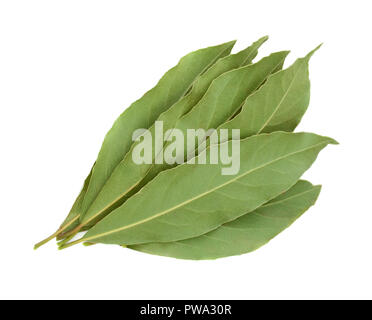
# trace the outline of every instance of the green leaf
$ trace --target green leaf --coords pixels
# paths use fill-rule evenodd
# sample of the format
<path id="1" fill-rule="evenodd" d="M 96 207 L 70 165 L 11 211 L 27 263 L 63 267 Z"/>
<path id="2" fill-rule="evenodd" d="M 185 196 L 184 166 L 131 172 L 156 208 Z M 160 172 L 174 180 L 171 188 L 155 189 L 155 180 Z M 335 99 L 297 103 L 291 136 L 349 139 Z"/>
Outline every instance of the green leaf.
<path id="1" fill-rule="evenodd" d="M 236 54 L 230 55 L 220 59 L 203 74 L 196 79 L 189 93 L 174 104 L 167 110 L 161 114 L 157 120 L 163 122 L 164 131 L 173 128 L 179 118 L 191 110 L 194 105 L 198 103 L 205 93 L 214 79 L 220 75 L 228 71 L 251 63 L 255 56 L 257 55 L 258 49 L 269 37 L 261 37 L 258 41 L 254 42 L 251 46 L 243 50 Z M 155 131 L 155 128 L 153 124 L 146 135 L 154 135 Z M 132 144 L 131 149 L 127 155 L 127 159 L 131 159 L 131 154 L 133 148 L 140 142 Z M 84 221 L 83 217 L 85 216 L 86 210 L 81 213 L 81 221 Z M 152 144 L 156 144 L 154 140 Z"/>
<path id="2" fill-rule="evenodd" d="M 240 141 L 240 155 L 232 154 L 240 159 L 240 169 L 237 175 L 221 175 L 222 164 L 212 165 L 209 160 L 212 152 L 218 150 L 219 145 L 212 145 L 196 158 L 196 164 L 186 163 L 175 168 L 164 171 L 120 207 L 112 212 L 88 231 L 82 239 L 69 244 L 65 247 L 84 241 L 96 243 L 107 243 L 125 245 L 131 245 L 152 242 L 168 242 L 182 240 L 199 236 L 215 229 L 221 225 L 252 211 L 289 189 L 311 165 L 315 160 L 319 152 L 328 144 L 337 144 L 333 139 L 309 133 L 296 133 L 274 132 L 276 133 L 258 135 Z M 208 163 L 203 165 L 197 164 L 200 157 L 204 157 L 204 152 Z M 220 145 L 231 146 L 232 140 Z"/>
<path id="3" fill-rule="evenodd" d="M 321 186 L 314 186 L 310 183 L 306 181 L 300 180 L 288 191 L 253 211 L 208 233 L 198 237 L 175 242 L 163 243 L 152 243 L 130 246 L 129 248 L 146 253 L 182 259 L 191 259 L 195 260 L 206 259 L 214 259 L 251 252 L 259 248 L 265 244 L 288 227 L 315 203 L 321 190 Z"/>
<path id="4" fill-rule="evenodd" d="M 238 53 L 221 58 L 204 73 L 195 80 L 189 93 L 187 94 L 159 116 L 158 120 L 163 121 L 164 129 L 165 130 L 172 128 L 178 119 L 187 112 L 201 99 L 213 80 L 223 73 L 235 68 L 245 65 L 250 64 L 256 56 L 258 52 L 258 48 L 265 42 L 266 42 L 269 37 L 265 36 L 256 41 L 252 45 Z M 62 225 L 63 226 L 78 215 L 84 215 L 81 209 L 81 204 L 85 195 L 89 182 L 89 178 L 85 182 L 84 187 L 75 202 L 68 216 Z M 153 126 L 148 130 L 153 134 L 155 130 Z M 66 230 L 67 231 L 77 226 L 75 224 Z M 134 142 L 132 149 L 135 144 Z"/>
<path id="5" fill-rule="evenodd" d="M 301 214 L 306 211 L 308 207 L 314 203 L 321 187 L 314 187 L 308 182 L 300 181 L 284 195 L 288 196 L 295 192 L 295 198 L 290 198 L 283 203 L 287 206 L 279 205 L 275 206 L 283 196 L 279 196 L 269 205 L 264 205 L 255 211 L 256 215 L 246 215 L 207 234 L 193 239 L 170 243 L 159 243 L 134 246 L 133 249 L 149 253 L 187 259 L 211 259 L 253 251 L 265 243 L 292 223 L 297 217 L 297 213 Z M 277 130 L 293 131 L 300 121 L 308 106 L 310 94 L 310 84 L 308 70 L 308 61 L 317 48 L 305 57 L 297 60 L 292 66 L 269 77 L 266 83 L 257 91 L 247 98 L 240 114 L 233 119 L 222 125 L 219 129 L 230 129 L 241 128 L 241 139 L 261 132 L 273 132 Z M 275 213 L 274 220 L 267 218 L 269 213 Z M 283 218 L 280 213 L 286 214 Z M 276 210 L 281 210 L 278 214 Z"/>
<path id="6" fill-rule="evenodd" d="M 186 135 L 186 130 L 191 128 L 200 129 L 200 128 L 207 129 L 214 128 L 228 119 L 241 105 L 249 94 L 258 88 L 272 72 L 281 67 L 288 52 L 284 51 L 282 52 L 274 53 L 254 64 L 230 71 L 223 74 L 213 81 L 206 93 L 196 106 L 189 112 L 177 121 L 174 127 L 181 130 Z M 113 209 L 122 204 L 126 198 L 137 191 L 158 173 L 170 167 L 167 163 L 161 165 L 143 164 L 139 165 L 133 162 L 132 157 L 132 153 L 128 153 L 124 159 L 116 168 L 80 222 L 84 225 L 93 222 L 107 214 Z"/>
<path id="7" fill-rule="evenodd" d="M 229 129 L 229 137 L 231 140 L 231 129 L 240 128 L 240 136 L 242 138 L 261 133 L 268 133 L 276 131 L 293 131 L 301 120 L 308 106 L 310 97 L 310 84 L 308 68 L 308 63 L 311 56 L 319 47 L 312 51 L 305 57 L 297 60 L 291 67 L 270 76 L 265 84 L 257 91 L 248 97 L 241 111 L 236 117 L 222 125 L 219 129 Z"/>
<path id="8" fill-rule="evenodd" d="M 262 59 L 258 62 L 250 66 L 246 67 L 247 77 L 246 79 L 249 86 L 248 94 L 245 97 L 237 95 L 234 93 L 234 87 L 239 80 L 232 77 L 232 73 L 228 74 L 228 78 L 229 82 L 225 81 L 221 81 L 215 91 L 210 94 L 204 101 L 196 106 L 191 112 L 187 114 L 178 121 L 175 127 L 183 132 L 186 137 L 189 128 L 196 129 L 205 129 L 206 131 L 216 128 L 226 121 L 240 109 L 245 99 L 249 96 L 266 81 L 267 77 L 281 69 L 289 51 L 282 51 L 270 55 Z M 128 196 L 130 196 L 139 190 L 159 173 L 176 165 L 169 165 L 166 155 L 165 160 L 163 164 L 159 164 L 153 165 L 139 184 L 133 190 Z M 186 143 L 184 147 L 189 159 L 194 157 L 198 147 L 198 140 L 194 145 Z M 177 159 L 177 163 L 182 163 L 188 159 Z M 232 96 L 235 94 L 235 98 L 238 97 L 238 101 L 234 101 Z M 163 149 L 164 149 L 171 143 L 167 142 Z M 205 149 L 200 146 L 200 150 Z M 230 100 L 226 101 L 230 96 Z M 235 89 L 237 93 L 240 93 Z"/>
<path id="9" fill-rule="evenodd" d="M 132 143 L 132 135 L 133 131 L 139 128 L 149 128 L 162 112 L 166 110 L 184 95 L 198 76 L 204 72 L 219 58 L 229 54 L 235 42 L 235 41 L 224 44 L 195 51 L 182 58 L 178 64 L 167 72 L 160 80 L 156 86 L 125 110 L 115 122 L 113 126 L 107 134 L 103 143 L 94 167 L 88 188 L 83 199 L 82 208 L 83 213 L 88 208 L 116 166 L 123 158 L 128 151 Z"/>
<path id="10" fill-rule="evenodd" d="M 160 115 L 157 121 L 163 121 L 164 131 L 173 128 L 177 120 L 191 110 L 201 99 L 213 81 L 215 79 L 224 73 L 237 68 L 250 64 L 256 56 L 258 52 L 258 49 L 269 37 L 262 37 L 247 48 L 235 54 L 230 55 L 220 59 L 206 71 L 206 72 L 196 79 L 189 93 Z M 153 134 L 154 130 L 154 125 L 149 129 Z"/>

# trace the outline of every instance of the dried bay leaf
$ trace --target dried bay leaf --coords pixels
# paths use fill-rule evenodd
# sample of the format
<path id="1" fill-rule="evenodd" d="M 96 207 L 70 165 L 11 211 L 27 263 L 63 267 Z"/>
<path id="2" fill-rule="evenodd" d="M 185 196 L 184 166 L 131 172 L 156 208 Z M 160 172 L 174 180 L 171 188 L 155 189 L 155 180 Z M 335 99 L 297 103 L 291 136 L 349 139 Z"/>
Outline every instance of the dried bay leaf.
<path id="1" fill-rule="evenodd" d="M 181 130 L 186 134 L 186 130 L 192 128 L 198 129 L 200 128 L 207 129 L 215 127 L 224 122 L 239 108 L 249 94 L 258 88 L 271 73 L 281 68 L 288 51 L 283 51 L 272 54 L 262 59 L 257 63 L 227 72 L 223 74 L 213 81 L 206 93 L 196 106 L 191 109 L 186 115 L 178 119 L 174 127 Z M 147 164 L 143 164 L 139 165 L 133 162 L 131 153 L 128 153 L 121 163 L 117 166 L 97 197 L 88 210 L 81 221 L 82 226 L 94 222 L 108 213 L 113 209 L 119 206 L 132 192 L 134 193 L 142 187 L 142 180 L 150 175 L 155 175 L 159 172 L 171 167 L 167 163 L 159 165 Z"/>
<path id="2" fill-rule="evenodd" d="M 237 54 L 229 55 L 235 41 L 196 51 L 181 59 L 177 66 L 168 71 L 155 87 L 134 103 L 120 116 L 105 138 L 98 157 L 67 217 L 55 234 L 35 246 L 39 246 L 56 236 L 62 240 L 57 244 L 61 249 L 80 243 L 90 245 L 98 243 L 115 244 L 146 253 L 183 259 L 215 259 L 250 252 L 265 244 L 291 224 L 315 203 L 321 188 L 299 178 L 309 168 L 326 145 L 338 143 L 332 139 L 309 133 L 292 133 L 302 118 L 309 104 L 310 90 L 308 63 L 317 48 L 285 70 L 281 71 L 287 52 L 275 53 L 254 64 L 252 60 L 267 37 L 263 37 Z M 133 143 L 132 137 L 148 138 L 145 143 L 152 145 L 152 164 L 141 140 Z M 229 134 L 209 139 L 207 131 L 214 128 Z M 198 130 L 206 140 L 201 144 L 200 137 L 189 140 L 189 129 Z M 80 240 L 70 242 L 78 232 L 89 230 Z M 142 158 L 146 155 L 146 164 L 138 165 L 138 160 Z M 236 134 L 232 129 L 240 129 L 240 138 Z M 187 136 L 188 140 L 184 143 L 180 136 Z M 139 128 L 150 130 L 140 134 Z M 187 151 L 185 156 L 178 147 Z"/>
<path id="3" fill-rule="evenodd" d="M 205 104 L 210 104 L 209 109 L 214 108 L 213 112 L 205 112 L 205 108 L 198 106 L 191 112 L 180 119 L 176 126 L 176 128 L 181 130 L 186 136 L 188 128 L 201 129 L 205 129 L 207 131 L 218 127 L 231 117 L 241 107 L 241 103 L 238 108 L 232 109 L 224 108 L 221 106 L 225 103 L 222 98 L 220 105 L 211 103 L 209 101 Z M 285 59 L 289 52 L 290 51 L 284 51 L 280 52 L 274 53 L 251 66 L 251 77 L 260 81 L 254 81 L 254 85 L 255 89 L 259 88 L 267 79 L 272 74 L 274 74 L 282 68 Z M 160 172 L 175 166 L 177 164 L 170 165 L 166 155 L 164 155 L 165 160 L 163 164 L 151 166 L 145 177 L 135 189 L 133 193 L 137 191 L 150 181 Z M 187 155 L 187 159 L 181 158 L 176 159 L 176 163 L 182 163 L 188 159 L 193 158 L 199 149 L 197 141 L 193 144 L 189 144 L 188 140 L 184 146 Z M 256 91 L 252 90 L 242 102 L 243 103 L 248 97 Z M 205 147 L 200 146 L 200 150 L 203 150 Z M 171 143 L 167 143 L 164 148 L 165 148 Z M 233 129 L 241 129 L 237 127 Z M 265 69 L 264 73 L 261 72 Z"/>
<path id="4" fill-rule="evenodd" d="M 190 91 L 182 98 L 174 104 L 167 110 L 160 115 L 157 121 L 162 121 L 164 131 L 173 128 L 178 119 L 186 113 L 190 111 L 194 105 L 198 103 L 205 93 L 214 79 L 226 72 L 244 65 L 250 64 L 258 52 L 258 49 L 269 37 L 262 37 L 247 48 L 237 53 L 221 58 L 214 64 L 203 74 L 196 79 Z M 155 135 L 155 129 L 154 124 L 145 135 Z M 136 144 L 134 142 L 129 153 L 127 158 L 131 157 L 131 153 Z M 81 221 L 84 221 L 85 210 L 81 214 Z M 156 144 L 154 140 L 152 144 Z"/>
<path id="5" fill-rule="evenodd" d="M 125 245 L 130 245 L 154 242 L 166 242 L 177 241 L 199 236 L 215 229 L 223 224 L 236 219 L 245 214 L 253 211 L 292 187 L 315 160 L 318 154 L 327 144 L 337 144 L 333 139 L 309 133 L 296 133 L 277 132 L 269 134 L 261 134 L 240 141 L 240 154 L 241 164 L 239 174 L 229 176 L 221 174 L 221 164 L 213 165 L 184 164 L 162 172 L 153 180 L 121 206 L 112 212 L 88 231 L 82 239 L 69 243 L 64 248 L 83 241 L 97 243 L 107 243 Z M 211 145 L 205 152 L 208 160 L 211 152 L 218 145 Z"/>
<path id="6" fill-rule="evenodd" d="M 286 131 L 293 131 L 300 121 L 308 106 L 310 95 L 310 84 L 308 68 L 308 64 L 310 59 L 313 54 L 319 47 L 318 47 L 303 58 L 298 59 L 293 65 L 286 69 L 273 74 L 259 90 L 248 96 L 242 108 L 242 111 L 234 118 L 221 125 L 218 129 L 227 129 L 231 140 L 231 129 L 240 128 L 241 138 L 245 138 L 261 132 Z M 150 173 L 147 177 L 141 184 L 142 186 L 153 178 L 157 172 L 155 173 Z M 163 114 L 169 113 L 177 104 L 176 104 Z M 164 131 L 168 130 L 170 126 L 165 126 Z M 217 63 L 209 69 L 209 71 L 215 67 Z M 150 134 L 154 134 L 153 127 Z M 220 60 L 232 58 L 231 56 Z M 137 172 L 132 169 L 132 173 Z M 167 123 L 166 117 L 164 123 Z M 158 120 L 162 120 L 161 116 Z M 142 171 L 139 175 L 143 175 Z"/>
<path id="7" fill-rule="evenodd" d="M 115 122 L 113 126 L 107 134 L 105 138 L 93 169 L 91 178 L 82 203 L 81 209 L 83 212 L 87 209 L 117 165 L 128 151 L 132 143 L 132 135 L 133 131 L 139 128 L 149 128 L 162 112 L 166 110 L 184 95 L 188 90 L 196 78 L 203 73 L 218 59 L 229 54 L 236 41 L 232 41 L 224 44 L 195 51 L 183 57 L 178 64 L 167 72 L 160 80 L 156 86 L 125 110 Z"/>
<path id="8" fill-rule="evenodd" d="M 214 259 L 252 252 L 265 244 L 288 227 L 313 205 L 314 205 L 320 192 L 321 186 L 314 186 L 309 182 L 300 179 L 293 187 L 283 194 L 263 205 L 254 211 L 223 225 L 212 231 L 198 237 L 175 242 L 161 243 L 152 243 L 129 246 L 128 248 L 146 253 L 182 259 L 190 259 L 194 260 L 209 259 Z"/>
<path id="9" fill-rule="evenodd" d="M 159 116 L 158 121 L 162 121 L 165 130 L 172 128 L 177 120 L 191 109 L 201 98 L 210 85 L 213 80 L 223 73 L 238 67 L 250 64 L 257 54 L 260 46 L 269 38 L 266 36 L 261 38 L 245 49 L 237 53 L 221 58 L 195 80 L 190 91 L 182 98 Z M 84 215 L 81 205 L 87 189 L 89 181 L 87 179 L 81 192 L 75 202 L 67 218 L 62 225 L 62 226 L 66 224 L 77 216 Z M 148 130 L 154 135 L 154 125 Z M 66 230 L 75 228 L 78 223 L 75 223 Z"/>
<path id="10" fill-rule="evenodd" d="M 268 133 L 276 131 L 293 131 L 298 125 L 307 109 L 310 98 L 310 84 L 308 66 L 309 61 L 313 53 L 320 47 L 318 47 L 303 58 L 297 59 L 293 65 L 286 69 L 278 72 L 270 76 L 264 85 L 257 91 L 247 98 L 241 112 L 236 117 L 220 126 L 218 129 L 228 129 L 229 137 L 232 140 L 231 129 L 240 128 L 240 134 L 242 138 L 261 133 Z"/>
<path id="11" fill-rule="evenodd" d="M 82 189 L 75 201 L 67 217 L 58 230 L 49 237 L 35 245 L 35 249 L 62 233 L 74 228 L 80 216 L 81 212 L 85 212 L 86 208 L 90 206 L 91 202 L 104 184 L 114 168 L 123 158 L 129 149 L 132 143 L 131 135 L 134 130 L 140 128 L 146 128 L 150 127 L 157 117 L 187 92 L 196 78 L 201 75 L 220 58 L 229 55 L 236 41 L 233 41 L 223 44 L 198 50 L 190 53 L 182 58 L 176 66 L 171 69 L 163 76 L 155 87 L 149 91 L 141 98 L 135 102 L 121 114 L 105 137 L 104 141 L 95 164 L 85 181 Z M 263 38 L 257 42 L 257 47 L 266 40 Z M 255 54 L 253 49 L 252 56 Z"/>
<path id="12" fill-rule="evenodd" d="M 297 60 L 292 66 L 269 77 L 266 83 L 257 91 L 247 98 L 241 112 L 233 119 L 222 125 L 218 129 L 228 129 L 241 128 L 241 138 L 247 137 L 262 132 L 273 132 L 277 130 L 293 131 L 300 121 L 308 106 L 310 94 L 310 84 L 308 70 L 308 63 L 310 58 L 319 47 L 303 58 Z M 211 259 L 225 256 L 253 251 L 268 239 L 266 233 L 259 229 L 255 229 L 254 221 L 261 223 L 262 218 L 243 216 L 240 221 L 246 228 L 247 236 L 241 234 L 242 229 L 234 229 L 233 226 L 238 226 L 240 222 L 228 224 L 200 237 L 173 243 L 162 243 L 138 245 L 133 248 L 144 252 L 189 259 Z M 289 191 L 284 195 L 289 195 L 294 191 L 301 193 L 302 189 L 310 189 L 304 195 L 315 201 L 321 187 L 312 187 L 310 183 L 301 180 Z M 297 206 L 287 208 L 292 215 L 297 212 L 289 210 L 294 209 L 301 213 L 307 209 L 307 200 L 296 196 L 296 200 L 300 201 Z M 265 218 L 262 223 L 268 222 L 265 226 L 271 236 L 275 231 L 275 224 Z M 252 241 L 252 236 L 257 236 L 259 241 Z M 253 235 L 248 232 L 252 229 L 257 230 Z M 273 202 L 280 200 L 283 196 L 278 196 Z M 241 246 L 233 244 L 234 242 L 241 243 Z M 225 244 L 230 241 L 230 246 Z M 239 238 L 245 241 L 239 242 Z M 273 225 L 270 229 L 269 223 Z M 285 218 L 279 221 L 284 222 Z M 252 222 L 253 226 L 247 223 Z M 278 230 L 283 229 L 279 226 Z M 268 208 L 272 208 L 271 204 Z"/>

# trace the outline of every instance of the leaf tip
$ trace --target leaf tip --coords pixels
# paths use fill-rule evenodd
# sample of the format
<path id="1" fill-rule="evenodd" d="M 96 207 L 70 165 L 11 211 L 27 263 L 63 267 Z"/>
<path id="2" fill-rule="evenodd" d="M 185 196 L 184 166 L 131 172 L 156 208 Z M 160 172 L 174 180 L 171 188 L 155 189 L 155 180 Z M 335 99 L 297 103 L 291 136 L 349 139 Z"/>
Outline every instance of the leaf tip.
<path id="1" fill-rule="evenodd" d="M 306 58 L 309 59 L 310 59 L 313 54 L 322 47 L 323 43 L 320 43 L 320 44 L 306 55 Z"/>
<path id="2" fill-rule="evenodd" d="M 334 139 L 330 137 L 326 136 L 322 136 L 322 139 L 323 137 L 325 143 L 328 145 L 328 144 L 337 145 L 339 144 L 338 141 L 337 141 Z"/>
<path id="3" fill-rule="evenodd" d="M 232 47 L 236 44 L 237 40 L 235 39 L 226 43 L 228 45 L 226 46 Z"/>
<path id="4" fill-rule="evenodd" d="M 322 188 L 322 185 L 320 184 L 318 185 L 313 185 L 313 189 L 317 191 L 318 194 L 318 196 Z"/>
<path id="5" fill-rule="evenodd" d="M 82 245 L 87 247 L 95 245 L 97 243 L 89 242 L 83 242 Z"/>
<path id="6" fill-rule="evenodd" d="M 266 35 L 262 37 L 256 42 L 258 42 L 263 43 L 267 41 L 269 38 L 269 37 L 270 36 Z"/>

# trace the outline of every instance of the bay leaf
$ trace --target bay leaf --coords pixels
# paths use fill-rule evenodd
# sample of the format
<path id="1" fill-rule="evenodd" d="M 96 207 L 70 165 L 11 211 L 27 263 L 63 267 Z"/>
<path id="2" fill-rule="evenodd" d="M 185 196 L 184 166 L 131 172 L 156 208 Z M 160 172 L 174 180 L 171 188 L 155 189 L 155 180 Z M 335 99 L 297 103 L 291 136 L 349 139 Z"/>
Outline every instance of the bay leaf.
<path id="1" fill-rule="evenodd" d="M 269 133 L 275 131 L 292 131 L 297 127 L 308 107 L 310 98 L 310 84 L 308 66 L 310 58 L 319 47 L 317 47 L 303 58 L 297 59 L 293 65 L 286 69 L 278 72 L 270 76 L 264 85 L 258 90 L 248 97 L 244 104 L 240 113 L 233 119 L 221 125 L 218 129 L 227 129 L 229 134 L 228 138 L 232 140 L 231 129 L 240 128 L 240 137 L 243 138 L 256 134 L 263 133 Z"/>
<path id="2" fill-rule="evenodd" d="M 261 38 L 245 49 L 237 53 L 221 58 L 204 73 L 196 79 L 190 91 L 183 97 L 160 115 L 157 121 L 162 121 L 164 131 L 173 128 L 178 119 L 191 110 L 194 105 L 198 103 L 205 93 L 214 79 L 226 72 L 244 65 L 250 64 L 258 52 L 258 48 L 269 38 L 266 36 Z M 155 135 L 155 127 L 153 124 L 145 134 L 146 135 Z M 138 143 L 134 142 L 129 150 L 127 158 L 130 159 L 133 149 Z M 83 221 L 86 211 L 81 211 L 81 221 Z M 153 140 L 153 144 L 155 144 L 155 140 Z"/>
<path id="3" fill-rule="evenodd" d="M 123 112 L 106 135 L 94 167 L 92 169 L 89 175 L 85 180 L 83 188 L 76 199 L 67 217 L 57 231 L 47 238 L 35 245 L 35 249 L 49 241 L 55 237 L 62 238 L 61 233 L 65 233 L 74 228 L 80 216 L 81 212 L 85 211 L 115 167 L 122 159 L 129 149 L 132 143 L 131 136 L 132 131 L 140 127 L 149 127 L 158 116 L 187 92 L 197 77 L 201 75 L 220 58 L 229 55 L 236 41 L 232 41 L 223 44 L 198 50 L 190 53 L 182 58 L 177 65 L 168 71 L 160 80 L 157 85 Z"/>
<path id="4" fill-rule="evenodd" d="M 158 121 L 163 121 L 164 130 L 166 130 L 173 127 L 175 123 L 182 115 L 186 113 L 198 102 L 210 85 L 213 80 L 223 73 L 235 68 L 246 65 L 251 63 L 258 53 L 258 49 L 263 43 L 267 41 L 268 37 L 266 36 L 261 38 L 245 49 L 237 53 L 221 58 L 195 80 L 190 91 L 182 98 L 165 111 L 159 116 Z M 64 227 L 64 226 L 77 216 L 84 215 L 84 213 L 80 208 L 88 186 L 91 174 L 90 172 L 89 178 L 86 179 L 84 186 L 74 204 L 68 216 L 60 228 Z M 64 228 L 67 232 L 77 227 L 78 221 L 68 228 Z M 154 125 L 148 130 L 154 135 Z"/>
<path id="5" fill-rule="evenodd" d="M 222 125 L 217 129 L 241 129 L 241 139 L 262 132 L 273 132 L 277 130 L 293 131 L 300 121 L 308 106 L 310 94 L 310 85 L 308 69 L 308 63 L 312 55 L 320 47 L 318 47 L 303 58 L 298 59 L 292 66 L 269 77 L 265 84 L 257 91 L 248 97 L 239 115 L 235 118 Z M 206 257 L 213 258 L 213 255 L 208 256 L 213 250 L 218 251 L 222 249 L 225 253 L 229 252 L 239 252 L 244 253 L 244 242 L 242 247 L 234 247 L 236 251 L 228 246 L 224 246 L 231 238 L 231 244 L 238 241 L 230 231 L 235 229 L 221 227 L 204 236 L 172 243 L 162 243 L 138 245 L 138 250 L 150 253 L 171 256 L 182 258 L 196 259 Z M 260 241 L 249 241 L 251 234 L 247 234 L 245 249 L 249 248 L 249 252 L 258 247 L 267 236 L 258 228 L 253 235 L 258 234 Z M 312 188 L 309 182 L 300 181 L 285 195 L 290 195 L 292 189 L 300 192 L 304 189 L 321 189 L 316 187 Z M 259 218 L 242 216 L 241 221 L 262 221 Z M 301 208 L 302 203 L 300 201 L 297 206 L 292 209 Z M 231 226 L 237 226 L 238 222 L 232 222 Z M 242 229 L 238 229 L 237 236 L 241 233 Z M 273 200 L 274 203 L 282 197 Z M 262 222 L 272 222 L 266 219 Z M 271 235 L 274 229 L 269 229 Z M 305 195 L 312 197 L 307 192 Z M 243 222 L 243 225 L 248 226 L 248 224 Z M 306 201 L 302 204 L 306 206 Z M 223 240 L 224 235 L 227 240 Z M 230 139 L 232 139 L 230 130 Z"/>
<path id="6" fill-rule="evenodd" d="M 117 165 L 128 151 L 132 143 L 131 137 L 134 130 L 140 128 L 149 128 L 160 114 L 166 110 L 184 95 L 198 76 L 203 73 L 218 59 L 229 54 L 236 41 L 232 41 L 221 45 L 206 48 L 195 51 L 183 57 L 176 66 L 169 70 L 160 80 L 157 85 L 129 107 L 121 114 L 107 134 L 105 138 L 93 169 L 91 178 L 82 203 L 81 208 L 83 212 L 87 209 Z"/>
<path id="7" fill-rule="evenodd" d="M 81 239 L 67 244 L 63 248 L 85 241 L 89 242 L 125 245 L 130 245 L 154 242 L 168 242 L 177 241 L 199 236 L 215 229 L 220 226 L 256 209 L 292 187 L 315 160 L 318 154 L 326 145 L 338 143 L 332 139 L 309 133 L 298 133 L 277 132 L 273 133 L 257 135 L 240 141 L 240 155 L 232 154 L 240 159 L 240 169 L 237 175 L 221 175 L 222 164 L 209 164 L 210 157 L 219 147 L 231 145 L 232 140 L 219 145 L 212 145 L 196 158 L 196 164 L 187 163 L 162 172 L 121 206 L 113 211 L 89 230 Z M 198 158 L 206 156 L 207 164 L 202 165 L 198 164 Z"/>
<path id="8" fill-rule="evenodd" d="M 152 243 L 129 246 L 128 248 L 150 254 L 158 255 L 182 259 L 202 260 L 209 259 L 214 259 L 247 253 L 254 251 L 264 245 L 287 228 L 313 205 L 315 204 L 322 186 L 314 186 L 308 181 L 300 180 L 290 189 L 286 192 L 250 213 L 244 215 L 231 222 L 225 224 L 210 232 L 195 238 L 188 239 L 175 242 L 161 243 Z"/>
<path id="9" fill-rule="evenodd" d="M 228 129 L 229 139 L 232 139 L 231 133 L 231 129 L 240 128 L 240 135 L 242 139 L 261 132 L 286 131 L 293 131 L 300 121 L 308 106 L 310 95 L 310 84 L 308 66 L 309 61 L 313 53 L 320 47 L 317 47 L 303 58 L 297 59 L 295 63 L 287 69 L 277 72 L 270 76 L 262 87 L 247 98 L 240 113 L 233 119 L 221 125 L 218 129 Z M 164 132 L 171 127 L 166 125 L 175 122 L 167 121 L 167 117 L 158 117 L 165 123 Z M 177 103 L 167 111 L 163 115 L 170 113 Z M 148 133 L 154 135 L 154 126 Z M 221 60 L 232 59 L 231 55 Z M 209 69 L 207 73 L 217 65 L 217 63 Z"/>
<path id="10" fill-rule="evenodd" d="M 200 129 L 205 129 L 214 128 L 228 119 L 242 104 L 248 95 L 258 88 L 270 74 L 282 66 L 288 51 L 283 51 L 272 54 L 256 63 L 227 72 L 216 78 L 198 104 L 191 109 L 186 115 L 178 119 L 174 127 L 180 130 L 187 136 L 186 130 L 191 128 Z M 121 205 L 128 197 L 136 192 L 146 183 L 154 176 L 158 173 L 170 167 L 167 163 L 157 165 L 151 164 L 138 164 L 133 162 L 132 153 L 128 153 L 123 160 L 116 168 L 81 220 L 81 225 L 85 225 L 89 223 L 94 223 L 115 208 Z"/>

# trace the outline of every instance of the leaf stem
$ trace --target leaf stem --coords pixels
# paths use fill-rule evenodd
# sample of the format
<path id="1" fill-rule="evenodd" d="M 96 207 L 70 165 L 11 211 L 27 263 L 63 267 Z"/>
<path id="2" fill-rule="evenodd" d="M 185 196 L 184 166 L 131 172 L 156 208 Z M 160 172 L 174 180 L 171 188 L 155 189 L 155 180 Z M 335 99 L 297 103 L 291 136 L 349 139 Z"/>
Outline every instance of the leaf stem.
<path id="1" fill-rule="evenodd" d="M 34 250 L 38 249 L 38 248 L 47 243 L 51 240 L 55 238 L 61 231 L 60 229 L 58 230 L 54 233 L 48 237 L 34 245 Z"/>
<path id="2" fill-rule="evenodd" d="M 76 235 L 85 225 L 86 224 L 80 224 L 73 229 L 65 233 L 64 236 L 66 238 L 70 238 L 70 239 Z"/>
<path id="3" fill-rule="evenodd" d="M 34 250 L 38 249 L 40 247 L 56 237 L 61 233 L 73 223 L 77 220 L 78 216 L 69 221 L 65 226 L 64 226 L 60 228 L 54 233 L 45 239 L 41 241 L 34 245 Z"/>
<path id="4" fill-rule="evenodd" d="M 63 225 L 59 228 L 62 229 L 63 227 L 63 232 L 62 232 L 57 236 L 57 240 L 62 240 L 66 238 L 65 233 L 66 235 L 69 231 L 69 228 L 73 228 L 74 223 L 79 221 L 80 215 L 80 214 L 76 216 L 71 223 L 69 222 L 65 225 Z"/>
<path id="5" fill-rule="evenodd" d="M 69 236 L 63 239 L 57 243 L 58 247 L 59 247 L 65 244 L 71 240 L 74 236 L 72 235 L 70 236 Z"/>
<path id="6" fill-rule="evenodd" d="M 61 245 L 58 249 L 61 250 L 72 246 L 80 243 L 85 241 L 85 239 L 81 238 L 80 239 L 73 241 L 72 242 Z"/>

